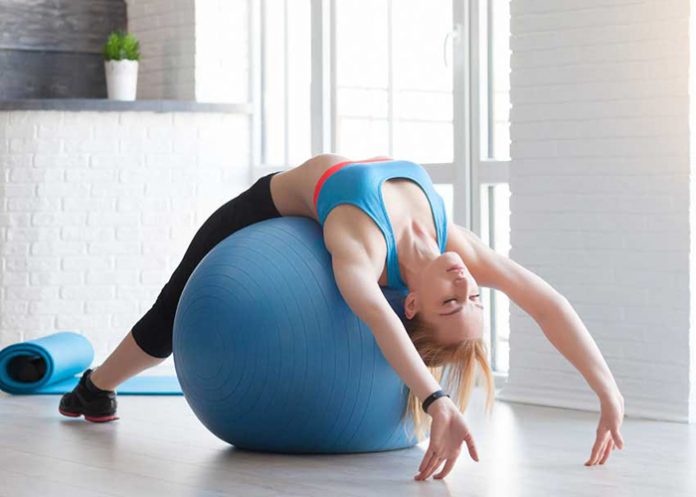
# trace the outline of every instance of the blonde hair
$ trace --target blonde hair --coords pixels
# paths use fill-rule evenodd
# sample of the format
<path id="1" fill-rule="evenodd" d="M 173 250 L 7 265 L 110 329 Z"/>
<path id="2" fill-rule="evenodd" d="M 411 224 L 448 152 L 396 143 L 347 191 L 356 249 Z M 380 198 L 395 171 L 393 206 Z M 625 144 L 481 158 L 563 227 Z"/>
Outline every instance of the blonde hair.
<path id="1" fill-rule="evenodd" d="M 403 319 L 406 330 L 424 362 L 445 392 L 449 394 L 461 412 L 467 407 L 476 379 L 476 363 L 480 366 L 486 382 L 486 396 L 485 411 L 490 416 L 495 394 L 493 375 L 487 359 L 487 349 L 483 338 L 464 340 L 458 343 L 443 345 L 437 342 L 433 328 L 417 315 L 410 319 Z M 413 430 L 409 437 L 415 434 L 419 443 L 424 439 L 425 431 L 429 429 L 432 418 L 422 410 L 421 401 L 409 389 L 406 407 L 401 419 L 403 425 L 408 416 L 413 420 Z M 447 378 L 447 384 L 442 383 L 443 376 Z"/>

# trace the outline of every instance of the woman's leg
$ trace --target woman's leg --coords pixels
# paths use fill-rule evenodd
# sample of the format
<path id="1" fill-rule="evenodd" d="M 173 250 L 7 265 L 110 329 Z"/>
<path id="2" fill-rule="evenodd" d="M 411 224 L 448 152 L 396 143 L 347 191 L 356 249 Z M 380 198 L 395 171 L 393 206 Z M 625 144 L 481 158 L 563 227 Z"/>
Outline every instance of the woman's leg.
<path id="1" fill-rule="evenodd" d="M 143 351 L 136 343 L 131 332 L 129 332 L 120 343 L 117 347 L 101 365 L 94 369 L 90 377 L 93 384 L 98 388 L 104 390 L 115 390 L 118 385 L 129 378 L 147 369 L 156 366 L 162 362 L 167 358 L 160 358 L 151 356 Z"/>
<path id="2" fill-rule="evenodd" d="M 120 383 L 137 374 L 164 361 L 172 352 L 173 323 L 179 298 L 189 277 L 202 258 L 224 238 L 248 225 L 281 215 L 273 203 L 270 193 L 270 177 L 278 173 L 272 173 L 257 180 L 252 187 L 220 207 L 208 218 L 195 234 L 182 260 L 160 293 L 154 305 L 135 325 L 118 346 L 103 363 L 92 372 L 91 379 L 96 387 L 103 390 L 115 390 Z"/>

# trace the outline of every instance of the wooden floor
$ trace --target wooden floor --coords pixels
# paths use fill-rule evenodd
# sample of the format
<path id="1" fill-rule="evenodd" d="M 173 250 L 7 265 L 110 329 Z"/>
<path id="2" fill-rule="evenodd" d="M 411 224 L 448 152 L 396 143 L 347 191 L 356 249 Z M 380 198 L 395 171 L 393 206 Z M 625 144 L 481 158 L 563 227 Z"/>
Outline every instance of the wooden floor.
<path id="1" fill-rule="evenodd" d="M 500 402 L 496 404 L 493 416 L 488 420 L 480 413 L 482 400 L 477 392 L 467 418 L 479 448 L 480 462 L 476 464 L 463 453 L 452 473 L 444 480 L 413 481 L 428 441 L 411 449 L 371 454 L 291 456 L 240 451 L 215 438 L 198 423 L 182 397 L 119 397 L 119 421 L 99 425 L 62 417 L 56 411 L 58 396 L 0 396 L 0 497 L 70 496 L 246 496 L 498 496 L 696 496 L 696 426 L 626 418 L 623 430 L 626 448 L 615 452 L 605 466 L 583 467 L 592 446 L 597 414 Z"/>

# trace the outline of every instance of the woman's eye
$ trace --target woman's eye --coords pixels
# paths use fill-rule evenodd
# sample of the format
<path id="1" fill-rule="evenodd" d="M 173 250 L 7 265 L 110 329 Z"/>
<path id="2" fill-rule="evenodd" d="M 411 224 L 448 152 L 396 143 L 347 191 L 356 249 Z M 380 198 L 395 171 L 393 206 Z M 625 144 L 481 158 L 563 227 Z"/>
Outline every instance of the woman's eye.
<path id="1" fill-rule="evenodd" d="M 479 298 L 480 296 L 480 294 L 476 294 L 471 296 L 473 298 Z"/>
<path id="2" fill-rule="evenodd" d="M 443 302 L 443 304 L 447 304 L 447 303 L 452 301 L 456 301 L 456 298 L 450 298 L 452 299 L 448 299 Z"/>

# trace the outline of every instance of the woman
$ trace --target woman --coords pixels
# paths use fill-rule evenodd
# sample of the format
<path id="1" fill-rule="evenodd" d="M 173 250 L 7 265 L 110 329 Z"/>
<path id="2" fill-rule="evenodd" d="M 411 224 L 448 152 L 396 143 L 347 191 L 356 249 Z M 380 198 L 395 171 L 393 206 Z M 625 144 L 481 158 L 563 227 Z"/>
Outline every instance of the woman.
<path id="1" fill-rule="evenodd" d="M 613 377 L 592 338 L 567 300 L 538 276 L 489 248 L 473 233 L 447 220 L 443 203 L 424 169 L 416 163 L 380 157 L 355 162 L 334 154 L 321 154 L 294 168 L 264 176 L 250 188 L 215 211 L 197 231 L 182 260 L 154 304 L 100 367 L 85 372 L 76 388 L 61 399 L 60 412 L 68 416 L 83 416 L 93 422 L 117 420 L 115 388 L 124 380 L 161 362 L 172 353 L 172 331 L 176 306 L 187 279 L 203 256 L 229 234 L 250 224 L 278 216 L 306 216 L 320 222 L 339 290 L 350 307 L 369 327 L 385 357 L 409 388 L 408 410 L 420 435 L 428 420 L 419 409 L 430 416 L 430 442 L 415 479 L 425 480 L 445 462 L 444 468 L 434 478 L 443 478 L 451 471 L 465 441 L 471 458 L 478 461 L 475 445 L 462 413 L 468 402 L 474 379 L 475 366 L 478 362 L 487 380 L 487 409 L 493 404 L 493 382 L 482 339 L 483 313 L 480 298 L 480 285 L 500 289 L 537 321 L 553 345 L 575 365 L 600 398 L 601 412 L 595 443 L 586 465 L 604 464 L 614 447 L 624 445 L 619 430 L 623 417 L 623 399 Z M 380 290 L 384 286 L 409 289 L 404 302 L 404 322 L 396 315 Z M 456 386 L 455 401 L 440 388 L 444 365 L 448 367 L 447 380 Z"/>

